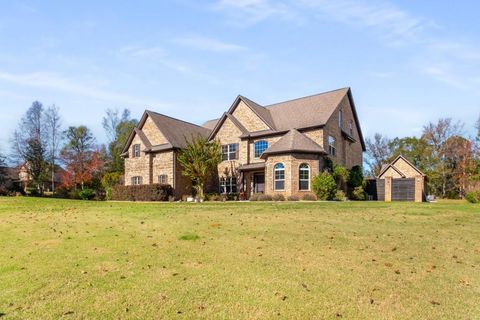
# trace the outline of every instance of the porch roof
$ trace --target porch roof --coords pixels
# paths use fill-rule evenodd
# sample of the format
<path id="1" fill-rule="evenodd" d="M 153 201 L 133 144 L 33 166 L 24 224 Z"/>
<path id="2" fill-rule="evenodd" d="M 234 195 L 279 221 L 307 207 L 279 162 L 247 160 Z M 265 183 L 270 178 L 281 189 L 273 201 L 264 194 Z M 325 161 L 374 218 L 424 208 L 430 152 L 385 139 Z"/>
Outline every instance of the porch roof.
<path id="1" fill-rule="evenodd" d="M 263 162 L 258 162 L 260 163 L 255 163 L 242 165 L 237 169 L 240 171 L 245 171 L 258 170 L 265 169 L 265 163 Z"/>

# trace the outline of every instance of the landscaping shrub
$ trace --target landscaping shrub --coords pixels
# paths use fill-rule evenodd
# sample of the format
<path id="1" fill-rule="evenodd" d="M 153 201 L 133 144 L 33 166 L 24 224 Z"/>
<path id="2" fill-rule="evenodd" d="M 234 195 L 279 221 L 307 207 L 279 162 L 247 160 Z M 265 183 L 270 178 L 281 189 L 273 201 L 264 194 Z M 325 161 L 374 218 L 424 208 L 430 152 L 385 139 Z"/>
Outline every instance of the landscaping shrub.
<path id="1" fill-rule="evenodd" d="M 255 193 L 251 195 L 249 199 L 251 201 L 258 201 L 258 199 L 261 194 L 257 193 Z"/>
<path id="2" fill-rule="evenodd" d="M 83 200 L 92 200 L 95 196 L 96 195 L 94 190 L 87 188 L 86 188 L 78 192 L 78 196 Z"/>
<path id="3" fill-rule="evenodd" d="M 275 201 L 285 201 L 285 196 L 282 194 L 275 194 L 272 196 L 272 200 Z"/>
<path id="4" fill-rule="evenodd" d="M 298 201 L 301 199 L 296 195 L 291 195 L 287 197 L 287 200 L 290 201 Z"/>
<path id="5" fill-rule="evenodd" d="M 112 190 L 113 186 L 119 184 L 121 180 L 121 174 L 117 172 L 111 172 L 105 174 L 102 179 L 101 182 L 102 185 L 105 190 L 105 199 L 108 200 L 112 200 Z"/>
<path id="6" fill-rule="evenodd" d="M 153 184 L 149 185 L 134 185 L 128 186 L 118 185 L 113 187 L 112 192 L 112 199 L 122 201 L 168 201 L 169 197 L 173 195 L 173 190 L 170 185 L 158 184 Z"/>
<path id="7" fill-rule="evenodd" d="M 465 197 L 466 200 L 471 203 L 476 203 L 480 202 L 480 191 L 476 191 L 478 192 L 468 192 Z"/>
<path id="8" fill-rule="evenodd" d="M 333 200 L 335 197 L 337 186 L 335 180 L 332 175 L 328 172 L 322 172 L 313 178 L 312 187 L 316 195 L 319 200 Z"/>
<path id="9" fill-rule="evenodd" d="M 346 195 L 345 194 L 342 190 L 338 190 L 335 195 L 335 200 L 338 201 L 346 201 L 347 199 Z"/>
<path id="10" fill-rule="evenodd" d="M 210 193 L 205 195 L 205 200 L 208 201 L 222 201 L 223 199 L 223 198 L 220 194 L 216 193 Z"/>
<path id="11" fill-rule="evenodd" d="M 258 197 L 258 201 L 272 201 L 272 196 L 263 194 L 260 194 Z"/>
<path id="12" fill-rule="evenodd" d="M 352 200 L 366 200 L 367 196 L 367 195 L 362 185 L 357 187 L 356 186 L 352 192 L 351 196 Z"/>
<path id="13" fill-rule="evenodd" d="M 302 200 L 307 201 L 316 201 L 317 199 L 316 195 L 315 195 L 311 193 L 307 193 L 302 196 Z"/>

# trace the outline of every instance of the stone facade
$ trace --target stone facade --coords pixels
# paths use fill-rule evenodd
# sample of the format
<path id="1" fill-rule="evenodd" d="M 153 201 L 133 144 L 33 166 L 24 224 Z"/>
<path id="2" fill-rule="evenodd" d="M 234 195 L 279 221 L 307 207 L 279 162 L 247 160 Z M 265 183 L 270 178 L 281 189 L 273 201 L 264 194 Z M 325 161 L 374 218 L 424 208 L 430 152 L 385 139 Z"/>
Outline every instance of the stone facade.
<path id="1" fill-rule="evenodd" d="M 233 116 L 250 132 L 254 132 L 269 129 L 268 125 L 256 115 L 256 113 L 251 110 L 243 101 L 240 101 L 238 105 L 233 112 Z"/>
<path id="2" fill-rule="evenodd" d="M 288 130 L 276 131 L 267 124 L 241 97 L 237 99 L 238 103 L 220 120 L 220 124 L 209 138 L 218 140 L 222 145 L 237 144 L 237 153 L 235 159 L 222 161 L 218 164 L 216 181 L 208 184 L 215 188 L 206 191 L 218 191 L 218 177 L 237 177 L 237 190 L 243 192 L 247 198 L 253 191 L 253 178 L 255 173 L 265 175 L 264 192 L 268 194 L 280 193 L 286 196 L 295 195 L 300 196 L 311 191 L 311 179 L 323 169 L 325 157 L 329 157 L 336 163 L 348 168 L 362 164 L 362 138 L 354 116 L 347 93 L 340 102 L 327 121 L 314 127 L 294 128 L 297 135 L 302 134 L 316 143 L 312 143 L 306 138 L 303 143 L 314 145 L 314 150 L 292 149 L 288 152 L 265 153 L 265 158 L 255 157 L 255 142 L 262 141 L 267 141 L 269 148 L 283 138 Z M 148 141 L 144 141 L 134 132 L 125 154 L 125 185 L 132 185 L 132 177 L 141 177 L 142 183 L 158 183 L 160 175 L 166 175 L 168 184 L 173 186 L 176 198 L 191 194 L 192 188 L 190 181 L 182 175 L 182 169 L 178 162 L 178 156 L 179 148 L 166 149 L 161 147 L 170 143 L 159 127 L 162 123 L 155 117 L 146 116 L 141 123 L 141 127 L 137 128 L 142 131 Z M 274 165 L 281 162 L 285 167 L 285 190 L 274 190 Z M 299 168 L 300 164 L 307 164 L 309 168 L 310 189 L 299 191 Z M 322 148 L 328 153 L 328 136 L 333 136 L 335 140 L 336 155 L 330 155 L 323 153 Z M 140 144 L 140 157 L 133 157 L 133 148 L 134 144 Z M 255 110 L 270 118 L 272 114 L 265 110 L 259 110 L 257 105 Z M 349 133 L 354 141 L 349 140 L 341 131 Z M 343 120 L 339 126 L 339 113 L 341 109 Z M 268 118 L 271 127 L 275 126 L 275 120 Z M 155 147 L 147 150 L 145 143 Z M 258 167 L 259 163 L 265 163 L 265 168 Z M 164 131 L 171 140 L 170 133 Z M 244 165 L 254 165 L 249 167 Z"/>
<path id="3" fill-rule="evenodd" d="M 329 155 L 333 162 L 346 167 L 350 168 L 357 165 L 361 166 L 363 161 L 363 154 L 362 145 L 358 142 L 362 139 L 359 136 L 359 131 L 354 120 L 353 112 L 348 98 L 346 95 L 328 121 L 323 131 L 323 144 L 326 151 L 328 151 L 328 137 L 332 135 L 335 139 L 336 156 Z M 342 130 L 352 136 L 356 142 L 354 143 L 344 138 L 342 134 Z M 339 118 L 340 110 L 342 113 L 342 126 L 339 125 Z M 352 132 L 350 132 L 350 124 L 352 127 Z"/>
<path id="4" fill-rule="evenodd" d="M 286 196 L 296 195 L 300 197 L 306 193 L 312 193 L 311 182 L 312 177 L 318 174 L 323 166 L 322 156 L 310 154 L 301 154 L 293 153 L 295 154 L 272 156 L 268 157 L 266 162 L 265 177 L 265 193 L 270 194 L 282 194 Z M 279 163 L 283 164 L 285 169 L 285 186 L 284 190 L 275 190 L 274 183 L 274 166 Z M 310 184 L 308 190 L 299 190 L 299 168 L 301 164 L 307 164 L 309 167 L 309 172 Z"/>
<path id="5" fill-rule="evenodd" d="M 132 178 L 137 176 L 141 177 L 142 183 L 145 184 L 150 183 L 150 169 L 151 155 L 141 151 L 145 149 L 145 145 L 136 133 L 128 150 L 129 154 L 129 158 L 125 158 L 125 185 L 132 185 Z M 141 152 L 139 157 L 133 157 L 133 146 L 139 143 Z"/>

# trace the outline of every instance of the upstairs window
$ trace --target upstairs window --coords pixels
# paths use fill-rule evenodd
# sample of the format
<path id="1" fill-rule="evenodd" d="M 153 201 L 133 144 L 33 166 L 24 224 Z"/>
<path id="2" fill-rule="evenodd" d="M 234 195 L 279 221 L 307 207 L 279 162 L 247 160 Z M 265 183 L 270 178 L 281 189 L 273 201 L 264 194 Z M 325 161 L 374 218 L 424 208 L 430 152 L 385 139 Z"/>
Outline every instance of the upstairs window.
<path id="1" fill-rule="evenodd" d="M 335 138 L 331 136 L 328 136 L 328 150 L 330 155 L 334 156 L 336 155 Z"/>
<path id="2" fill-rule="evenodd" d="M 222 161 L 230 160 L 234 160 L 238 159 L 238 144 L 229 144 L 227 145 L 222 145 Z"/>
<path id="3" fill-rule="evenodd" d="M 134 158 L 139 157 L 140 157 L 140 144 L 136 144 L 134 145 L 133 146 L 133 156 Z"/>
<path id="4" fill-rule="evenodd" d="M 141 185 L 142 183 L 142 177 L 140 176 L 135 176 L 131 178 L 131 184 L 134 185 Z"/>
<path id="5" fill-rule="evenodd" d="M 262 154 L 268 147 L 268 142 L 264 140 L 259 141 L 255 142 L 254 147 L 254 156 L 255 158 L 259 158 Z"/>
<path id="6" fill-rule="evenodd" d="M 338 116 L 338 124 L 339 128 L 342 128 L 343 126 L 343 114 L 342 110 L 340 110 Z"/>
<path id="7" fill-rule="evenodd" d="M 274 189 L 276 190 L 280 190 L 280 191 L 284 190 L 285 186 L 285 169 L 283 164 L 281 163 L 277 163 L 274 167 Z"/>
<path id="8" fill-rule="evenodd" d="M 219 186 L 220 184 L 220 193 L 222 194 L 226 194 L 237 193 L 237 179 L 234 177 L 222 177 L 221 176 Z"/>
<path id="9" fill-rule="evenodd" d="M 165 174 L 161 174 L 163 175 L 159 175 L 158 178 L 158 183 L 161 184 L 168 184 L 168 176 Z"/>
<path id="10" fill-rule="evenodd" d="M 349 123 L 349 132 L 352 137 L 353 135 L 353 120 L 350 120 Z"/>
<path id="11" fill-rule="evenodd" d="M 304 191 L 308 191 L 310 188 L 310 169 L 309 165 L 304 163 L 305 164 L 301 164 L 299 168 L 299 190 Z"/>

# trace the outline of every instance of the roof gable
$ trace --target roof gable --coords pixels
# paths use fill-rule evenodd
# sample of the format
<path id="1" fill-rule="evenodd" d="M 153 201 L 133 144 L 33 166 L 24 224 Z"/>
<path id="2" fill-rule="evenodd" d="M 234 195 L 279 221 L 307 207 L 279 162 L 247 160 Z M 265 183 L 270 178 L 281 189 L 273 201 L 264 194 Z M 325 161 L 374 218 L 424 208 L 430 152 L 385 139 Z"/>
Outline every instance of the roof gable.
<path id="1" fill-rule="evenodd" d="M 382 178 L 389 168 L 392 168 L 399 173 L 403 177 L 408 177 L 409 175 L 407 171 L 412 170 L 419 174 L 420 175 L 425 176 L 425 174 L 421 171 L 418 168 L 402 155 L 399 155 L 389 164 L 383 167 L 381 171 L 378 176 L 378 178 Z"/>
<path id="2" fill-rule="evenodd" d="M 266 150 L 261 156 L 261 158 L 265 158 L 271 154 L 276 154 L 297 152 L 306 153 L 316 153 L 320 154 L 325 152 L 323 148 L 311 139 L 306 136 L 298 131 L 294 129 L 292 129 L 276 142 Z"/>

